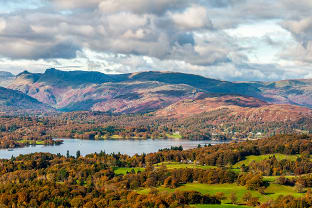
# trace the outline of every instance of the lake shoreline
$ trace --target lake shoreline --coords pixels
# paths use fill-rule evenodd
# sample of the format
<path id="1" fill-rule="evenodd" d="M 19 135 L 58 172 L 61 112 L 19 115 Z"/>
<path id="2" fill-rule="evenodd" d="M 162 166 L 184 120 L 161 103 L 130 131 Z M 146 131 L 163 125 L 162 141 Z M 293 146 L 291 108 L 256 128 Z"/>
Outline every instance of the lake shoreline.
<path id="1" fill-rule="evenodd" d="M 93 153 L 99 153 L 100 151 L 104 151 L 107 153 L 119 153 L 131 155 L 156 152 L 161 149 L 181 146 L 185 149 L 190 149 L 198 147 L 198 145 L 203 146 L 211 144 L 212 145 L 232 142 L 230 141 L 221 141 L 201 140 L 197 141 L 180 139 L 157 139 L 135 140 L 118 140 L 114 139 L 110 140 L 89 140 L 66 138 L 56 138 L 53 140 L 62 140 L 64 143 L 57 145 L 32 145 L 18 148 L 14 148 L 0 149 L 0 159 L 9 159 L 13 156 L 15 157 L 21 154 L 29 154 L 37 152 L 49 152 L 47 153 L 66 155 L 67 151 L 70 151 L 70 155 L 74 155 L 77 151 L 81 151 L 81 155 L 85 155 Z"/>

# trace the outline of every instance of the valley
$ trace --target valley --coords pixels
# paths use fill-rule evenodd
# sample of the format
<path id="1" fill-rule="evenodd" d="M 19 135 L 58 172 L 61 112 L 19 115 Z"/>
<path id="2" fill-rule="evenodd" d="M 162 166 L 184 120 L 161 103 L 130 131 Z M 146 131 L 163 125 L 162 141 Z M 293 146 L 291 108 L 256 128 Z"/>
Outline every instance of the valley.
<path id="1" fill-rule="evenodd" d="M 2 115 L 16 116 L 22 113 L 38 123 L 43 122 L 44 133 L 38 133 L 56 138 L 61 137 L 92 139 L 115 139 L 180 138 L 196 140 L 255 139 L 280 134 L 291 133 L 306 134 L 311 132 L 311 119 L 312 111 L 308 104 L 291 102 L 286 99 L 280 100 L 272 99 L 273 92 L 277 98 L 282 91 L 288 95 L 309 97 L 309 86 L 312 82 L 305 80 L 293 80 L 267 83 L 251 82 L 237 83 L 211 79 L 196 75 L 170 72 L 143 72 L 127 74 L 104 74 L 99 72 L 77 71 L 63 71 L 52 68 L 47 70 L 43 73 L 32 73 L 25 71 L 19 74 L 13 80 L 11 75 L 3 78 L 8 83 L 7 88 L 0 88 L 1 94 L 0 110 Z M 21 127 L 19 134 L 20 140 L 27 134 Z M 113 132 L 107 132 L 107 127 L 112 127 Z M 46 119 L 39 118 L 41 114 L 45 115 Z M 274 89 L 267 93 L 269 88 Z M 90 126 L 91 121 L 94 125 Z"/>
<path id="2" fill-rule="evenodd" d="M 308 99 L 299 99 L 305 102 L 293 102 L 300 96 L 309 96 L 309 81 L 284 81 L 272 83 L 239 83 L 216 80 L 195 75 L 167 72 L 145 72 L 128 74 L 108 75 L 97 72 L 73 71 L 62 71 L 55 69 L 49 69 L 42 73 L 23 72 L 12 79 L 5 80 L 6 87 L 0 87 L 0 173 L 0 205 L 6 207 L 149 207 L 246 208 L 253 207 L 270 208 L 312 206 L 311 182 L 312 162 L 310 156 L 312 152 L 312 112 Z"/>
<path id="3" fill-rule="evenodd" d="M 37 0 L 0 0 L 0 208 L 312 208 L 312 0 L 260 0 Z"/>

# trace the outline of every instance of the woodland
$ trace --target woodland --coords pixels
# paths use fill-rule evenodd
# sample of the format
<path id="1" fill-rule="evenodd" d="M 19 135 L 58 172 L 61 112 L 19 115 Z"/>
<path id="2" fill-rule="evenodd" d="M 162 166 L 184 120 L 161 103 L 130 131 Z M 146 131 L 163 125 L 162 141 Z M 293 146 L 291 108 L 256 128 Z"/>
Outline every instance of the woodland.
<path id="1" fill-rule="evenodd" d="M 307 134 L 312 133 L 312 119 L 304 118 L 295 122 L 290 121 L 272 122 L 261 122 L 237 121 L 227 118 L 227 112 L 222 109 L 214 112 L 204 113 L 182 119 L 156 117 L 152 114 L 114 115 L 98 112 L 73 112 L 47 115 L 3 116 L 0 117 L 0 148 L 13 148 L 31 145 L 55 145 L 62 143 L 61 139 L 57 140 L 59 138 L 67 138 L 99 140 L 112 139 L 173 139 L 206 140 L 236 140 L 257 139 L 282 134 Z"/>
<path id="2" fill-rule="evenodd" d="M 289 134 L 287 135 L 276 135 L 272 137 L 253 141 L 234 142 L 226 144 L 211 145 L 187 150 L 179 148 L 169 148 L 153 153 L 130 156 L 121 154 L 107 154 L 103 152 L 81 156 L 79 151 L 75 156 L 69 155 L 64 156 L 45 153 L 37 153 L 0 160 L 0 204 L 4 207 L 159 207 L 256 207 L 266 208 L 312 207 L 312 162 L 310 156 L 312 152 L 312 137 L 308 135 L 301 135 Z"/>

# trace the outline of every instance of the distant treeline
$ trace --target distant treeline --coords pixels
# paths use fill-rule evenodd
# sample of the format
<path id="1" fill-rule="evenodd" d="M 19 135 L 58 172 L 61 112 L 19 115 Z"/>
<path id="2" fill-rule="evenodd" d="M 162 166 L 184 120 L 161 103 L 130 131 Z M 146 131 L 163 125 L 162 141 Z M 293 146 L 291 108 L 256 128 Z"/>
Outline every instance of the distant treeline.
<path id="1" fill-rule="evenodd" d="M 297 122 L 286 121 L 280 122 L 253 122 L 232 120 L 226 117 L 227 113 L 224 109 L 208 113 L 203 113 L 186 119 L 162 118 L 156 117 L 152 114 L 136 115 L 123 115 L 117 116 L 94 112 L 79 112 L 65 113 L 47 116 L 4 116 L 0 117 L 0 148 L 12 148 L 35 144 L 54 144 L 52 138 L 102 139 L 144 139 L 153 138 L 157 139 L 162 138 L 181 138 L 193 140 L 218 140 L 250 138 L 263 138 L 273 135 L 297 133 L 302 134 L 312 132 L 312 120 L 308 119 L 302 119 Z"/>

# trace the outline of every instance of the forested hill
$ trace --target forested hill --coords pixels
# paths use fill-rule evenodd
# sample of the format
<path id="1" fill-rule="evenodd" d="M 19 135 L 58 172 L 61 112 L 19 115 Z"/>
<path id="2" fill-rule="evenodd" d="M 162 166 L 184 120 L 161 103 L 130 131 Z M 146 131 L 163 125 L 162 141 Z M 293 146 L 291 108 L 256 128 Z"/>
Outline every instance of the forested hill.
<path id="1" fill-rule="evenodd" d="M 310 136 L 283 135 L 261 140 L 201 147 L 189 150 L 182 150 L 178 148 L 167 149 L 154 153 L 131 156 L 119 154 L 107 154 L 103 152 L 91 154 L 84 157 L 80 155 L 79 150 L 74 156 L 68 155 L 64 156 L 45 153 L 38 153 L 13 157 L 9 160 L 0 160 L 0 189 L 0 205 L 4 207 L 114 207 L 118 208 L 157 207 L 171 208 L 186 207 L 209 207 L 215 205 L 241 207 L 247 206 L 254 207 L 277 208 L 293 208 L 300 207 L 307 208 L 312 206 L 312 195 L 310 190 L 312 182 L 312 164 L 310 157 L 312 150 L 312 141 Z M 252 157 L 253 161 L 248 160 Z"/>

